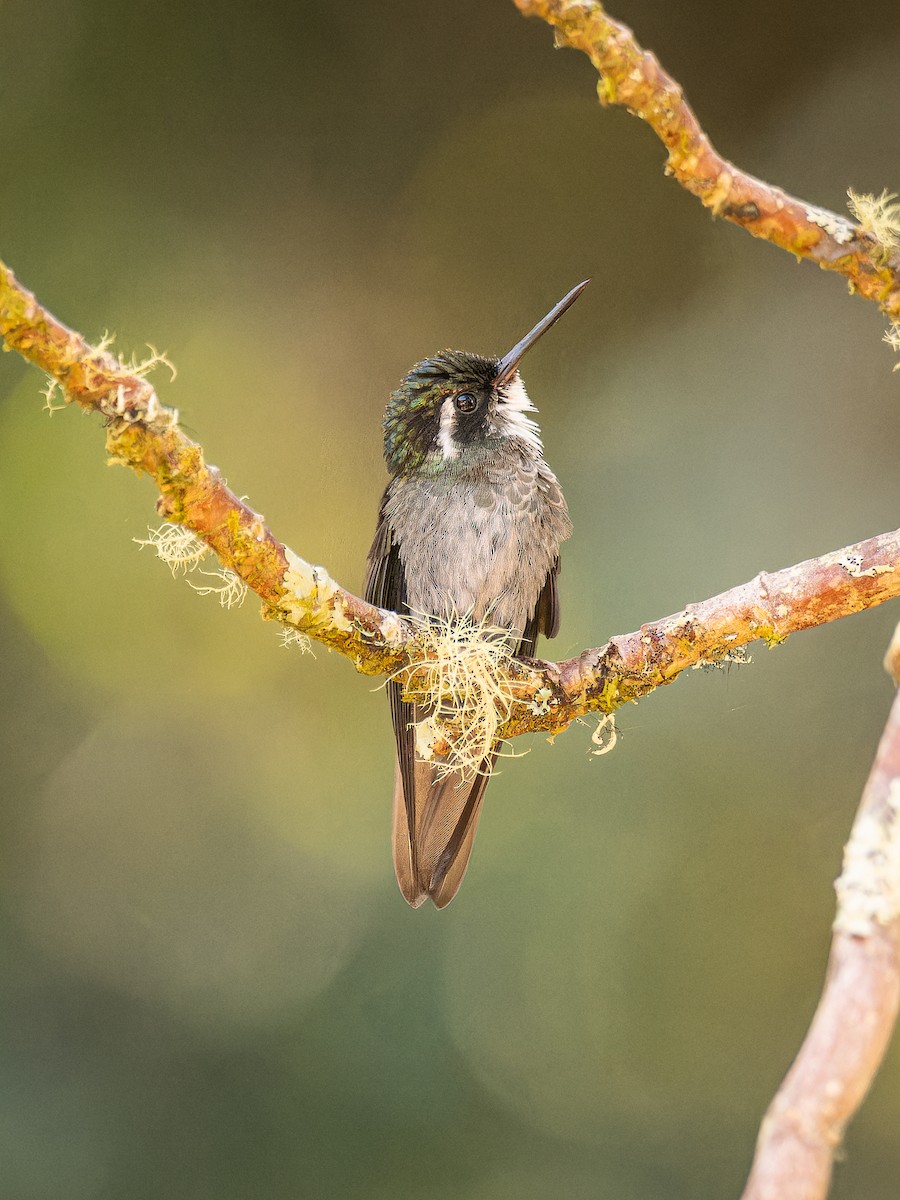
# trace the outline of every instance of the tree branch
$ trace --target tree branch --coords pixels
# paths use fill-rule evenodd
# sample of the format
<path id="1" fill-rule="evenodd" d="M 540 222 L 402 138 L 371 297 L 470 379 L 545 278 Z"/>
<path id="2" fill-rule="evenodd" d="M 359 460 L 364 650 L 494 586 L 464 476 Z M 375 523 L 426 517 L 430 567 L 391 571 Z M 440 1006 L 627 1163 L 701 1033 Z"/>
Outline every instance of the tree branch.
<path id="1" fill-rule="evenodd" d="M 834 1159 L 846 1125 L 858 1109 L 883 1058 L 896 1020 L 900 998 L 900 693 L 894 701 L 845 851 L 843 873 L 837 882 L 838 908 L 825 988 L 803 1046 L 768 1111 L 760 1129 L 756 1155 L 743 1200 L 821 1200 L 827 1195 Z M 897 652 L 889 653 L 888 669 L 897 679 Z"/>
<path id="2" fill-rule="evenodd" d="M 900 1004 L 900 693 L 892 708 L 846 849 L 843 872 L 837 883 L 838 908 L 825 988 L 804 1044 L 762 1122 L 755 1159 L 743 1200 L 823 1200 L 828 1191 L 834 1158 L 846 1125 L 860 1105 L 885 1054 Z M 598 92 L 602 103 L 622 105 L 649 123 L 668 149 L 667 171 L 713 212 L 801 257 L 845 275 L 853 290 L 876 302 L 896 326 L 900 321 L 900 265 L 896 227 L 866 228 L 798 200 L 739 170 L 716 153 L 679 87 L 625 26 L 607 16 L 597 0 L 514 0 L 523 14 L 540 16 L 554 27 L 561 42 L 586 52 L 601 76 Z M 696 631 L 704 638 L 728 628 L 734 646 L 755 635 L 773 642 L 791 630 L 828 619 L 829 595 L 843 594 L 839 572 L 874 581 L 897 552 L 874 541 L 758 580 L 645 630 L 639 644 L 631 637 L 610 644 L 615 654 L 638 667 L 637 674 L 619 671 L 619 690 L 635 679 L 640 694 L 641 673 L 661 671 L 657 683 L 668 682 L 680 668 L 682 629 L 691 652 Z M 900 683 L 900 626 L 884 662 L 895 683 Z M 598 683 L 597 663 L 588 658 L 586 694 Z M 579 673 L 573 664 L 565 664 L 577 682 Z"/>
<path id="3" fill-rule="evenodd" d="M 416 665 L 424 652 L 411 623 L 361 601 L 279 541 L 261 517 L 236 496 L 179 427 L 177 412 L 162 405 L 142 366 L 125 366 L 103 346 L 93 347 L 47 312 L 0 261 L 0 332 L 8 345 L 47 373 L 63 390 L 66 401 L 103 414 L 110 460 L 151 476 L 159 489 L 158 511 L 164 519 L 192 531 L 263 600 L 263 613 L 351 657 L 358 670 L 368 674 L 394 673 Z M 765 1116 L 744 1200 L 822 1200 L 828 1190 L 836 1148 L 881 1063 L 900 1007 L 900 693 L 895 699 L 846 849 L 825 989 L 804 1044 Z M 516 661 L 509 666 L 514 703 L 500 736 L 559 731 L 586 712 L 609 713 L 678 677 L 686 668 L 722 660 L 756 639 L 774 646 L 794 632 L 841 618 L 900 595 L 900 529 L 748 582 L 563 662 Z M 668 150 L 667 172 L 714 213 L 798 256 L 845 276 L 853 290 L 878 304 L 894 325 L 900 324 L 900 252 L 891 240 L 840 215 L 809 205 L 738 169 L 717 154 L 675 81 L 596 0 L 514 0 L 523 14 L 541 17 L 555 28 L 560 41 L 586 53 L 600 74 L 600 102 L 621 105 L 648 122 Z M 885 663 L 900 684 L 900 626 Z"/>
<path id="4" fill-rule="evenodd" d="M 429 649 L 416 635 L 414 623 L 374 607 L 339 586 L 324 568 L 310 565 L 282 543 L 258 515 L 226 486 L 217 469 L 205 462 L 201 448 L 179 429 L 176 411 L 163 405 L 140 367 L 125 366 L 103 346 L 94 347 L 54 318 L 0 261 L 0 332 L 8 344 L 58 382 L 67 401 L 105 416 L 109 460 L 151 475 L 159 489 L 158 511 L 167 520 L 189 529 L 214 551 L 225 568 L 233 572 L 263 599 L 263 617 L 276 619 L 349 657 L 361 673 L 394 674 L 428 659 Z M 676 678 L 685 668 L 720 660 L 757 638 L 774 646 L 791 633 L 838 619 L 900 595 L 900 533 L 900 529 L 754 580 L 560 663 L 514 660 L 509 664 L 510 688 L 514 702 L 499 735 L 508 738 L 529 732 L 560 732 L 576 717 L 592 712 L 610 713 Z"/>
<path id="5" fill-rule="evenodd" d="M 776 646 L 790 634 L 835 620 L 900 595 L 900 533 L 899 529 L 773 573 L 762 572 L 752 580 L 623 636 L 614 637 L 604 646 L 560 663 L 540 663 L 541 673 L 523 671 L 530 707 L 518 706 L 504 732 L 505 736 L 537 730 L 556 731 L 589 711 L 610 712 L 673 680 L 687 668 L 720 660 L 757 639 Z M 538 686 L 551 689 L 545 714 L 535 713 Z"/>
<path id="6" fill-rule="evenodd" d="M 225 484 L 217 468 L 206 463 L 201 448 L 179 429 L 177 411 L 164 406 L 140 368 L 127 368 L 103 346 L 93 347 L 79 334 L 69 329 L 39 304 L 34 295 L 20 285 L 11 270 L 0 261 L 0 332 L 8 345 L 48 374 L 62 389 L 66 401 L 104 415 L 109 461 L 151 475 L 161 493 L 156 508 L 165 519 L 188 528 L 214 551 L 222 565 L 240 577 L 264 602 L 264 615 L 304 632 L 353 659 L 360 671 L 375 675 L 397 670 L 407 660 L 402 648 L 410 636 L 396 615 L 383 612 L 339 587 L 324 568 L 313 566 L 292 552 L 267 528 L 263 517 L 244 504 Z"/>
<path id="7" fill-rule="evenodd" d="M 602 105 L 621 105 L 648 123 L 668 150 L 666 171 L 716 215 L 720 216 L 800 257 L 845 276 L 854 292 L 876 302 L 893 323 L 900 323 L 900 255 L 895 238 L 879 241 L 876 228 L 866 229 L 842 216 L 804 202 L 740 170 L 717 153 L 686 100 L 680 86 L 664 70 L 654 55 L 641 47 L 628 27 L 608 16 L 598 0 L 514 0 L 523 14 L 542 18 L 554 28 L 558 42 L 585 52 L 601 76 L 597 91 Z"/>

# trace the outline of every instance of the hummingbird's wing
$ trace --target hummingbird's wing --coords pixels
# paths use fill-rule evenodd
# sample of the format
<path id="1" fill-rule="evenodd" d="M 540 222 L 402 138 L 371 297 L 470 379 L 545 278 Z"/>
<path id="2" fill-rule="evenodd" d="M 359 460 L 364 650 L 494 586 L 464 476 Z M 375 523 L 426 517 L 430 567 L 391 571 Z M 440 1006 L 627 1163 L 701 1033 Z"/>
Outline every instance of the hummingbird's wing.
<path id="1" fill-rule="evenodd" d="M 398 788 L 403 809 L 403 824 L 407 832 L 403 853 L 398 855 L 397 838 L 398 821 L 396 811 L 394 821 L 394 860 L 401 889 L 410 904 L 417 906 L 426 898 L 424 894 L 416 901 L 413 897 L 418 894 L 418 875 L 415 800 L 415 733 L 413 728 L 416 718 L 413 706 L 402 699 L 401 684 L 391 679 L 386 685 L 397 750 L 398 780 L 395 789 L 395 808 Z M 406 583 L 398 546 L 391 524 L 384 511 L 387 495 L 385 491 L 374 539 L 368 555 L 368 568 L 363 597 L 370 603 L 397 612 L 406 611 Z M 405 877 L 401 878 L 399 860 L 405 864 Z"/>
<path id="2" fill-rule="evenodd" d="M 558 634 L 560 619 L 560 611 L 557 579 L 560 572 L 560 560 L 557 556 L 549 571 L 535 607 L 534 611 L 526 623 L 522 638 L 516 651 L 516 656 L 533 657 L 535 653 L 537 638 L 540 633 L 550 639 Z"/>
<path id="3" fill-rule="evenodd" d="M 399 550 L 391 524 L 383 510 L 387 497 L 387 491 L 382 500 L 378 523 L 372 545 L 367 556 L 368 566 L 364 589 L 364 599 L 376 606 L 396 611 L 406 606 L 406 585 Z"/>

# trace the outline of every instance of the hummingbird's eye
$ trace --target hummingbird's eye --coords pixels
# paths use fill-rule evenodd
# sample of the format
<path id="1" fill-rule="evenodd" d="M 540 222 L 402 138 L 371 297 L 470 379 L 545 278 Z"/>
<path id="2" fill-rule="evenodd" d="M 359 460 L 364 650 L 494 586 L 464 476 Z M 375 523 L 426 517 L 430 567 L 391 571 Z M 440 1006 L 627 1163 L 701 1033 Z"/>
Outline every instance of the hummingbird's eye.
<path id="1" fill-rule="evenodd" d="M 478 406 L 478 397 L 472 393 L 468 392 L 463 392 L 458 394 L 454 398 L 454 402 L 456 410 L 463 414 L 469 414 L 475 411 Z"/>

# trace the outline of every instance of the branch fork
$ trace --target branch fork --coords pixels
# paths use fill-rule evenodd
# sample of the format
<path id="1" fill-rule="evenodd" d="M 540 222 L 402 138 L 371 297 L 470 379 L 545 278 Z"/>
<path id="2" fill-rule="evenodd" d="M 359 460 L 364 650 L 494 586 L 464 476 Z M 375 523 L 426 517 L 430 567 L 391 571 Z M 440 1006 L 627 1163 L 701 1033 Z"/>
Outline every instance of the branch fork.
<path id="1" fill-rule="evenodd" d="M 151 475 L 160 491 L 157 509 L 163 518 L 190 531 L 263 600 L 263 615 L 341 652 L 364 674 L 415 674 L 429 653 L 413 622 L 369 605 L 282 543 L 256 512 L 230 490 L 144 376 L 159 354 L 142 366 L 123 364 L 110 353 L 108 340 L 95 347 L 53 317 L 0 261 L 0 334 L 8 345 L 48 374 L 68 402 L 103 414 L 110 460 Z M 763 1123 L 745 1200 L 821 1200 L 828 1188 L 835 1151 L 883 1056 L 900 1005 L 900 697 L 894 702 L 846 852 L 826 988 L 807 1038 Z M 510 659 L 497 737 L 506 739 L 529 732 L 557 733 L 577 717 L 595 711 L 609 718 L 618 707 L 676 679 L 687 667 L 721 661 L 756 639 L 774 647 L 790 635 L 900 596 L 900 529 L 755 579 L 560 663 Z M 853 291 L 877 304 L 892 323 L 885 340 L 900 349 L 900 210 L 891 197 L 850 197 L 856 222 L 793 197 L 735 167 L 716 153 L 676 82 L 596 0 L 514 0 L 521 11 L 553 25 L 558 42 L 584 51 L 600 73 L 600 102 L 623 106 L 647 122 L 668 149 L 665 170 L 714 214 L 844 277 Z M 885 661 L 896 683 L 900 678 L 900 629 Z M 452 740 L 453 712 L 443 723 Z"/>

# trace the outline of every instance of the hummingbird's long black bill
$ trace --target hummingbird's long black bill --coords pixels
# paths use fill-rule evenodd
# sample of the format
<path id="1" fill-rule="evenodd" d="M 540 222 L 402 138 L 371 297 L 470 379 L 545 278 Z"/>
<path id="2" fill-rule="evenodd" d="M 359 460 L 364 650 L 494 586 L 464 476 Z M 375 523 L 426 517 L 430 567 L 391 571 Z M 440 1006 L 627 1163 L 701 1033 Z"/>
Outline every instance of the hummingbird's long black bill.
<path id="1" fill-rule="evenodd" d="M 576 286 L 521 340 L 513 348 L 500 362 L 497 375 L 492 383 L 494 387 L 502 386 L 511 379 L 524 355 L 542 336 L 571 306 L 589 284 L 590 278 Z"/>

